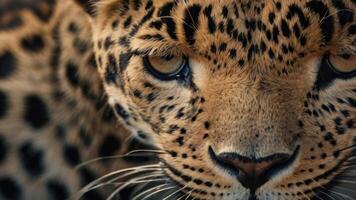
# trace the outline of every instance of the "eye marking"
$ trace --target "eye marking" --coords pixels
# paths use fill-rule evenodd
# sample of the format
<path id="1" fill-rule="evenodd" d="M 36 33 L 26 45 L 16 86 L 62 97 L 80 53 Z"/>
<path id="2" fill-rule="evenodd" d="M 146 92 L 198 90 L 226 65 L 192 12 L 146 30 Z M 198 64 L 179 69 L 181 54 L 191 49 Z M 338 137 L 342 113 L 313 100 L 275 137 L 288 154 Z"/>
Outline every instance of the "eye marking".
<path id="1" fill-rule="evenodd" d="M 191 73 L 191 72 L 189 64 L 189 58 L 185 56 L 166 55 L 168 56 L 146 56 L 143 58 L 143 62 L 146 70 L 157 79 L 165 81 L 178 80 L 183 80 L 187 78 Z"/>

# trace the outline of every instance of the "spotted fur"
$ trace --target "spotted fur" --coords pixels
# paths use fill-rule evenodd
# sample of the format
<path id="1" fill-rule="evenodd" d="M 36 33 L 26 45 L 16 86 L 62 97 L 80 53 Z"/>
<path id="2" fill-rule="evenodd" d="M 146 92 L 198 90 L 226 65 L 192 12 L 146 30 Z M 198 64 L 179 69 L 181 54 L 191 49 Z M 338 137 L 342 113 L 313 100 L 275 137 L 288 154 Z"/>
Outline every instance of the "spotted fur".
<path id="1" fill-rule="evenodd" d="M 0 71 L 0 112 L 0 152 L 4 152 L 2 169 L 7 169 L 6 165 L 18 166 L 27 176 L 17 175 L 16 180 L 25 188 L 27 177 L 43 175 L 45 169 L 51 169 L 52 174 L 65 174 L 64 178 L 70 177 L 67 186 L 72 192 L 81 187 L 75 184 L 78 180 L 69 175 L 73 166 L 81 161 L 73 157 L 76 153 L 94 155 L 81 147 L 83 141 L 80 135 L 72 134 L 59 143 L 60 148 L 43 146 L 54 138 L 40 135 L 53 134 L 53 124 L 60 122 L 70 130 L 77 133 L 82 124 L 95 135 L 91 142 L 97 144 L 104 140 L 107 132 L 111 134 L 105 146 L 118 146 L 114 138 L 125 138 L 128 134 L 116 130 L 115 119 L 105 123 L 99 122 L 110 110 L 98 111 L 93 108 L 99 95 L 105 95 L 122 127 L 136 133 L 144 133 L 156 147 L 165 152 L 160 156 L 161 170 L 174 186 L 165 188 L 163 197 L 194 199 L 259 200 L 330 199 L 356 199 L 356 194 L 353 188 L 356 181 L 355 166 L 356 133 L 355 129 L 356 103 L 356 91 L 355 72 L 335 75 L 326 65 L 325 56 L 332 55 L 353 61 L 356 54 L 356 25 L 355 14 L 356 2 L 352 0 L 275 0 L 271 1 L 227 0 L 190 0 L 184 1 L 162 0 L 76 0 L 76 4 L 67 0 L 57 6 L 50 22 L 41 22 L 29 11 L 21 12 L 20 16 L 26 16 L 27 28 L 15 27 L 13 32 L 5 31 L 0 32 L 1 45 L 0 66 L 7 66 Z M 291 155 L 290 163 L 284 168 L 268 175 L 268 179 L 256 187 L 256 183 L 246 183 L 239 178 L 241 172 L 229 172 L 213 156 L 232 152 L 251 161 L 267 162 L 272 154 Z M 177 80 L 163 81 L 150 74 L 143 60 L 148 56 L 162 56 L 181 53 L 189 58 L 190 76 Z M 37 161 L 56 149 L 67 152 L 69 156 L 64 156 L 69 171 L 61 169 L 57 171 L 44 164 L 33 167 L 33 159 Z M 14 176 L 5 176 L 0 182 L 0 189 L 2 184 L 14 181 Z M 9 145 L 17 149 L 16 156 L 9 156 Z M 47 190 L 58 190 L 58 183 L 47 185 Z M 16 133 L 20 139 L 10 143 L 10 134 Z M 61 165 L 60 161 L 50 159 L 55 166 Z M 21 159 L 20 165 L 8 159 Z M 108 170 L 94 171 L 104 175 Z M 93 145 L 93 151 L 98 152 L 98 145 Z M 110 168 L 121 169 L 120 163 Z M 14 193 L 5 188 L 5 195 Z M 12 191 L 21 190 L 13 184 Z"/>

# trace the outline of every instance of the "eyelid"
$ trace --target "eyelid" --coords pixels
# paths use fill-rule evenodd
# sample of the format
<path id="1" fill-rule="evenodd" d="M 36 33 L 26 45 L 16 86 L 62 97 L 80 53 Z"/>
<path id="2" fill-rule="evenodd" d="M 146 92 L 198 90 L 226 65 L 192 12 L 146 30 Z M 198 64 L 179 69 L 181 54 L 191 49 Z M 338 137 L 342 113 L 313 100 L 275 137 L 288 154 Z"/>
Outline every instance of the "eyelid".
<path id="1" fill-rule="evenodd" d="M 162 42 L 161 44 L 156 44 L 155 46 L 151 45 L 146 47 L 138 48 L 134 48 L 132 51 L 136 54 L 134 55 L 145 57 L 143 56 L 158 57 L 163 57 L 169 55 L 178 56 L 182 56 L 183 54 L 182 50 L 176 46 L 166 44 Z"/>

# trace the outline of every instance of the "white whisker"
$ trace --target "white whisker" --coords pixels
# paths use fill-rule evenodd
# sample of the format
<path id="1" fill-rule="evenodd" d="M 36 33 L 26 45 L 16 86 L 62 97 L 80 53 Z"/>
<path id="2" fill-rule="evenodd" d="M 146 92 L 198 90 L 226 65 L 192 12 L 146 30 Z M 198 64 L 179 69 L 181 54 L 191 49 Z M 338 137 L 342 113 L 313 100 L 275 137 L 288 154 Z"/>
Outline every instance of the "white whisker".
<path id="1" fill-rule="evenodd" d="M 145 156 L 149 155 L 149 153 L 156 154 L 162 154 L 167 153 L 167 152 L 160 150 L 134 150 L 122 155 L 108 156 L 95 158 L 87 161 L 83 162 L 75 167 L 75 170 L 79 170 L 81 168 L 85 166 L 99 161 L 113 159 L 121 159 L 128 156 L 133 156 L 132 154 L 139 153 L 147 153 L 145 154 L 139 154 L 134 156 Z"/>
<path id="2" fill-rule="evenodd" d="M 90 188 L 89 187 L 89 191 L 99 188 L 103 186 L 112 184 L 116 183 L 116 185 L 120 185 L 124 183 L 127 183 L 127 181 L 121 182 L 115 182 L 119 179 L 114 179 L 116 180 L 112 180 L 99 184 L 98 184 Z M 149 175 L 152 177 L 160 177 L 158 176 L 164 177 L 164 174 L 155 174 L 153 175 Z M 147 177 L 137 177 L 140 178 L 149 178 Z"/>
<path id="3" fill-rule="evenodd" d="M 189 198 L 194 190 L 194 189 L 191 190 L 185 194 L 184 194 L 176 200 L 182 200 L 186 195 L 187 197 L 185 199 L 185 200 L 189 199 Z"/>
<path id="4" fill-rule="evenodd" d="M 144 197 L 142 200 L 145 200 L 154 195 L 161 192 L 171 189 L 175 188 L 177 186 L 170 186 L 172 187 L 167 187 L 156 191 Z"/>
<path id="5" fill-rule="evenodd" d="M 147 182 L 142 180 L 146 178 L 147 178 L 151 177 L 149 176 L 144 176 L 146 177 L 141 177 L 133 179 L 132 179 L 121 186 L 114 191 L 107 199 L 108 200 L 110 200 L 114 198 L 121 190 L 130 185 L 133 184 L 138 181 L 144 181 L 139 183 Z M 159 181 L 165 180 L 169 180 L 167 179 L 162 179 Z M 152 177 L 154 177 L 154 176 L 150 176 Z"/>
<path id="6" fill-rule="evenodd" d="M 149 189 L 141 193 L 136 195 L 137 196 L 134 196 L 132 200 L 136 200 L 140 197 L 141 197 L 146 194 L 150 192 L 163 187 L 168 186 L 168 183 L 164 183 L 164 184 L 159 185 Z"/>
<path id="7" fill-rule="evenodd" d="M 188 186 L 185 186 L 177 190 L 163 199 L 163 200 L 167 200 L 174 195 L 183 190 Z"/>
<path id="8" fill-rule="evenodd" d="M 81 196 L 87 192 L 91 188 L 99 183 L 104 180 L 110 177 L 118 174 L 123 173 L 129 172 L 129 173 L 122 175 L 121 178 L 138 173 L 143 172 L 156 171 L 161 170 L 161 169 L 160 165 L 154 164 L 156 165 L 148 165 L 137 167 L 133 167 L 120 170 L 112 172 L 97 179 L 91 182 L 81 189 L 78 193 Z M 131 172 L 132 171 L 134 172 Z"/>
<path id="9" fill-rule="evenodd" d="M 351 184 L 356 184 L 356 181 L 344 180 L 334 180 L 334 182 L 344 183 Z"/>

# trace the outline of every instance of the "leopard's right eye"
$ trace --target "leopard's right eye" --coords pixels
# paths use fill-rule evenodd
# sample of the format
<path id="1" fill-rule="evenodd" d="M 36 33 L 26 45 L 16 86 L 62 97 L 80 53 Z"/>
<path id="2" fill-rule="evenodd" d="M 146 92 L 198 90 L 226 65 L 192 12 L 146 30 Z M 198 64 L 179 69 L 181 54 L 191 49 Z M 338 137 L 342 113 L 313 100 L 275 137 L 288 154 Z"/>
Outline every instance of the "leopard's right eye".
<path id="1" fill-rule="evenodd" d="M 187 58 L 183 56 L 177 56 L 169 55 L 161 57 L 157 56 L 146 56 L 143 58 L 144 64 L 148 72 L 152 75 L 158 79 L 166 81 L 184 78 L 190 73 L 190 70 L 188 58 Z"/>

